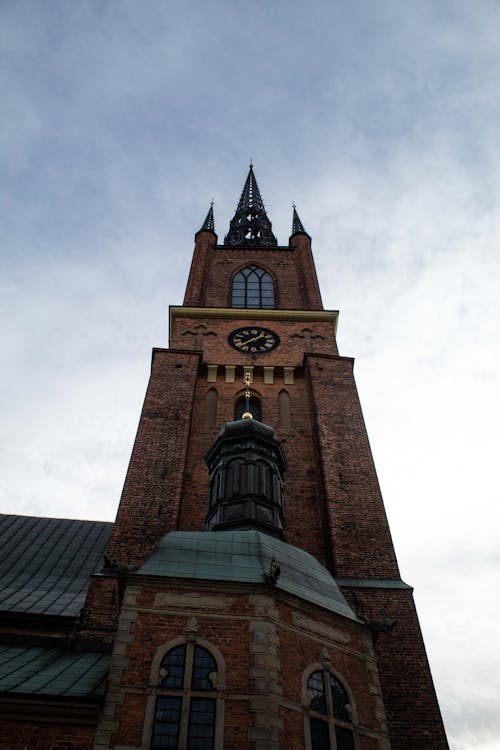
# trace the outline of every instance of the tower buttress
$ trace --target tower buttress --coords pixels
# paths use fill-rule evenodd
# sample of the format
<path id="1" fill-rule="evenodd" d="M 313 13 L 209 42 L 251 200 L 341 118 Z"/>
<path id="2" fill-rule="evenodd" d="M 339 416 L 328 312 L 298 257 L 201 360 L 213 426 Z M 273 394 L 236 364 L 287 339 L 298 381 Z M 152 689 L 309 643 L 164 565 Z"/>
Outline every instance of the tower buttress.
<path id="1" fill-rule="evenodd" d="M 195 235 L 195 246 L 183 304 L 189 306 L 195 306 L 204 304 L 204 301 L 210 261 L 210 248 L 217 243 L 217 235 L 215 232 L 213 201 L 200 230 Z"/>

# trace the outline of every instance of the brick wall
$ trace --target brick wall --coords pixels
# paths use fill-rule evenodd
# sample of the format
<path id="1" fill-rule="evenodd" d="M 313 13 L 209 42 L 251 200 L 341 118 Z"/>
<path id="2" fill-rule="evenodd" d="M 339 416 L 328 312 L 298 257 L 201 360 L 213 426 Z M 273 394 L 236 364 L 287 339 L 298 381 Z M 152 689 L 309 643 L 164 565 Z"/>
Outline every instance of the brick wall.
<path id="1" fill-rule="evenodd" d="M 150 554 L 163 534 L 177 528 L 181 493 L 190 430 L 192 406 L 200 354 L 170 350 L 154 350 L 151 375 L 113 532 L 109 545 L 109 553 L 121 562 L 129 564 L 141 564 Z"/>
<path id="2" fill-rule="evenodd" d="M 231 277 L 240 269 L 253 263 L 265 269 L 274 277 L 277 297 L 277 307 L 281 309 L 294 309 L 317 310 L 323 309 L 309 238 L 305 235 L 296 235 L 290 239 L 289 247 L 274 248 L 270 247 L 240 248 L 233 248 L 215 244 L 216 237 L 210 232 L 203 231 L 198 233 L 184 301 L 185 306 L 231 307 Z"/>
<path id="3" fill-rule="evenodd" d="M 352 360 L 340 357 L 307 355 L 307 368 L 316 427 L 318 456 L 322 468 L 336 575 L 381 578 L 399 578 L 399 572 L 359 401 L 352 371 Z"/>
<path id="4" fill-rule="evenodd" d="M 378 661 L 381 686 L 387 714 L 392 750 L 446 750 L 448 746 L 420 628 L 411 589 L 375 589 L 342 587 L 343 592 L 352 607 L 366 618 L 377 620 L 388 618 L 395 623 L 390 632 L 381 632 L 376 639 L 375 649 Z"/>
<path id="5" fill-rule="evenodd" d="M 154 689 L 158 682 L 156 671 L 151 682 L 152 666 L 158 650 L 175 639 L 186 637 L 214 647 L 221 654 L 225 669 L 225 679 L 222 686 L 224 701 L 224 750 L 302 750 L 306 747 L 304 727 L 307 704 L 304 688 L 304 671 L 315 665 L 325 669 L 327 662 L 333 672 L 342 678 L 352 697 L 361 750 L 388 748 L 385 718 L 371 636 L 364 626 L 264 585 L 179 581 L 155 578 L 145 582 L 132 575 L 125 597 L 110 675 L 109 696 L 97 734 L 97 748 L 118 746 L 145 747 L 154 707 Z"/>
<path id="6" fill-rule="evenodd" d="M 226 318 L 205 318 L 202 312 L 200 319 L 176 316 L 173 329 L 170 333 L 170 345 L 175 349 L 203 351 L 203 361 L 208 364 L 244 366 L 253 365 L 282 367 L 287 366 L 302 366 L 305 351 L 329 354 L 338 354 L 332 323 L 285 320 L 270 320 L 263 317 L 259 320 Z M 260 325 L 277 333 L 281 341 L 277 348 L 265 354 L 250 354 L 237 351 L 228 342 L 228 335 L 237 328 L 253 328 Z"/>
<path id="7" fill-rule="evenodd" d="M 36 721 L 28 721 L 22 722 L 0 720 L 0 749 L 5 750 L 92 750 L 95 731 L 95 726 L 59 723 L 55 721 L 48 722 Z"/>

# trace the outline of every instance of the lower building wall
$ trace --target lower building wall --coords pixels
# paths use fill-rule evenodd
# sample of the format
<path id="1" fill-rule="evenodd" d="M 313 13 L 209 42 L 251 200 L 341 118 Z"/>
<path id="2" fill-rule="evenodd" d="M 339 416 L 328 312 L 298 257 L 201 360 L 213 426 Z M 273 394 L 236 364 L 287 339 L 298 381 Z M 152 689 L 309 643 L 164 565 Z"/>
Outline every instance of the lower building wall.
<path id="1" fill-rule="evenodd" d="M 50 723 L 37 721 L 31 722 L 4 721 L 0 720 L 0 750 L 92 750 L 94 744 L 95 726 Z"/>
<path id="2" fill-rule="evenodd" d="M 350 619 L 325 610 L 266 585 L 192 581 L 154 583 L 133 576 L 125 592 L 110 673 L 107 698 L 96 735 L 95 750 L 150 748 L 157 698 L 173 694 L 161 682 L 166 673 L 161 661 L 174 648 L 182 646 L 192 654 L 198 645 L 210 652 L 218 665 L 213 677 L 215 688 L 205 696 L 216 701 L 217 713 L 214 750 L 310 750 L 308 677 L 315 671 L 337 676 L 345 685 L 352 708 L 356 750 L 389 750 L 387 727 L 371 633 L 366 627 Z M 187 682 L 176 694 L 183 701 L 192 700 L 194 694 Z"/>

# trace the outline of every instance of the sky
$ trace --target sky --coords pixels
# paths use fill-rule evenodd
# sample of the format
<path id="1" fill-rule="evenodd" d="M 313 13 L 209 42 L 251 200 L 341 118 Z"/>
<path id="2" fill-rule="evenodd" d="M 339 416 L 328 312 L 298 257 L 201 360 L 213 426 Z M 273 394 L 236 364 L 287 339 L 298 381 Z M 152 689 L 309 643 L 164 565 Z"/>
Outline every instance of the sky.
<path id="1" fill-rule="evenodd" d="M 112 520 L 116 511 L 148 378 L 152 346 L 168 346 L 168 304 L 182 304 L 194 239 L 213 197 L 218 238 L 223 239 L 243 186 L 250 158 L 279 243 L 288 244 L 293 200 L 311 238 L 325 309 L 340 309 L 338 340 L 341 354 L 356 357 L 355 374 L 403 579 L 415 587 L 415 599 L 452 750 L 500 750 L 499 517 L 498 497 L 500 208 L 500 4 L 495 1 L 284 0 L 244 2 L 89 0 L 85 2 L 2 0 L 0 7 L 0 238 L 1 381 L 0 512 Z"/>

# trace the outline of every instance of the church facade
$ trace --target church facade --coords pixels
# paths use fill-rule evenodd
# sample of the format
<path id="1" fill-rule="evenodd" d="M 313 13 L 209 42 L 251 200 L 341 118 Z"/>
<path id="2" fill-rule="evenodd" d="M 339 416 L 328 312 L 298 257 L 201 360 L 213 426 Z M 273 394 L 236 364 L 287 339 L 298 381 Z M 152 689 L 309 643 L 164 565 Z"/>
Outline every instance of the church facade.
<path id="1" fill-rule="evenodd" d="M 154 350 L 149 383 L 115 524 L 3 516 L 0 525 L 3 559 L 0 599 L 0 748 L 54 750 L 161 750 L 168 747 L 184 750 L 430 750 L 448 747 L 410 588 L 401 580 L 354 380 L 352 359 L 339 354 L 335 338 L 338 313 L 323 308 L 309 237 L 294 207 L 289 245 L 277 244 L 251 165 L 235 215 L 222 244 L 218 244 L 212 206 L 197 236 L 183 305 L 170 307 L 170 348 Z"/>

